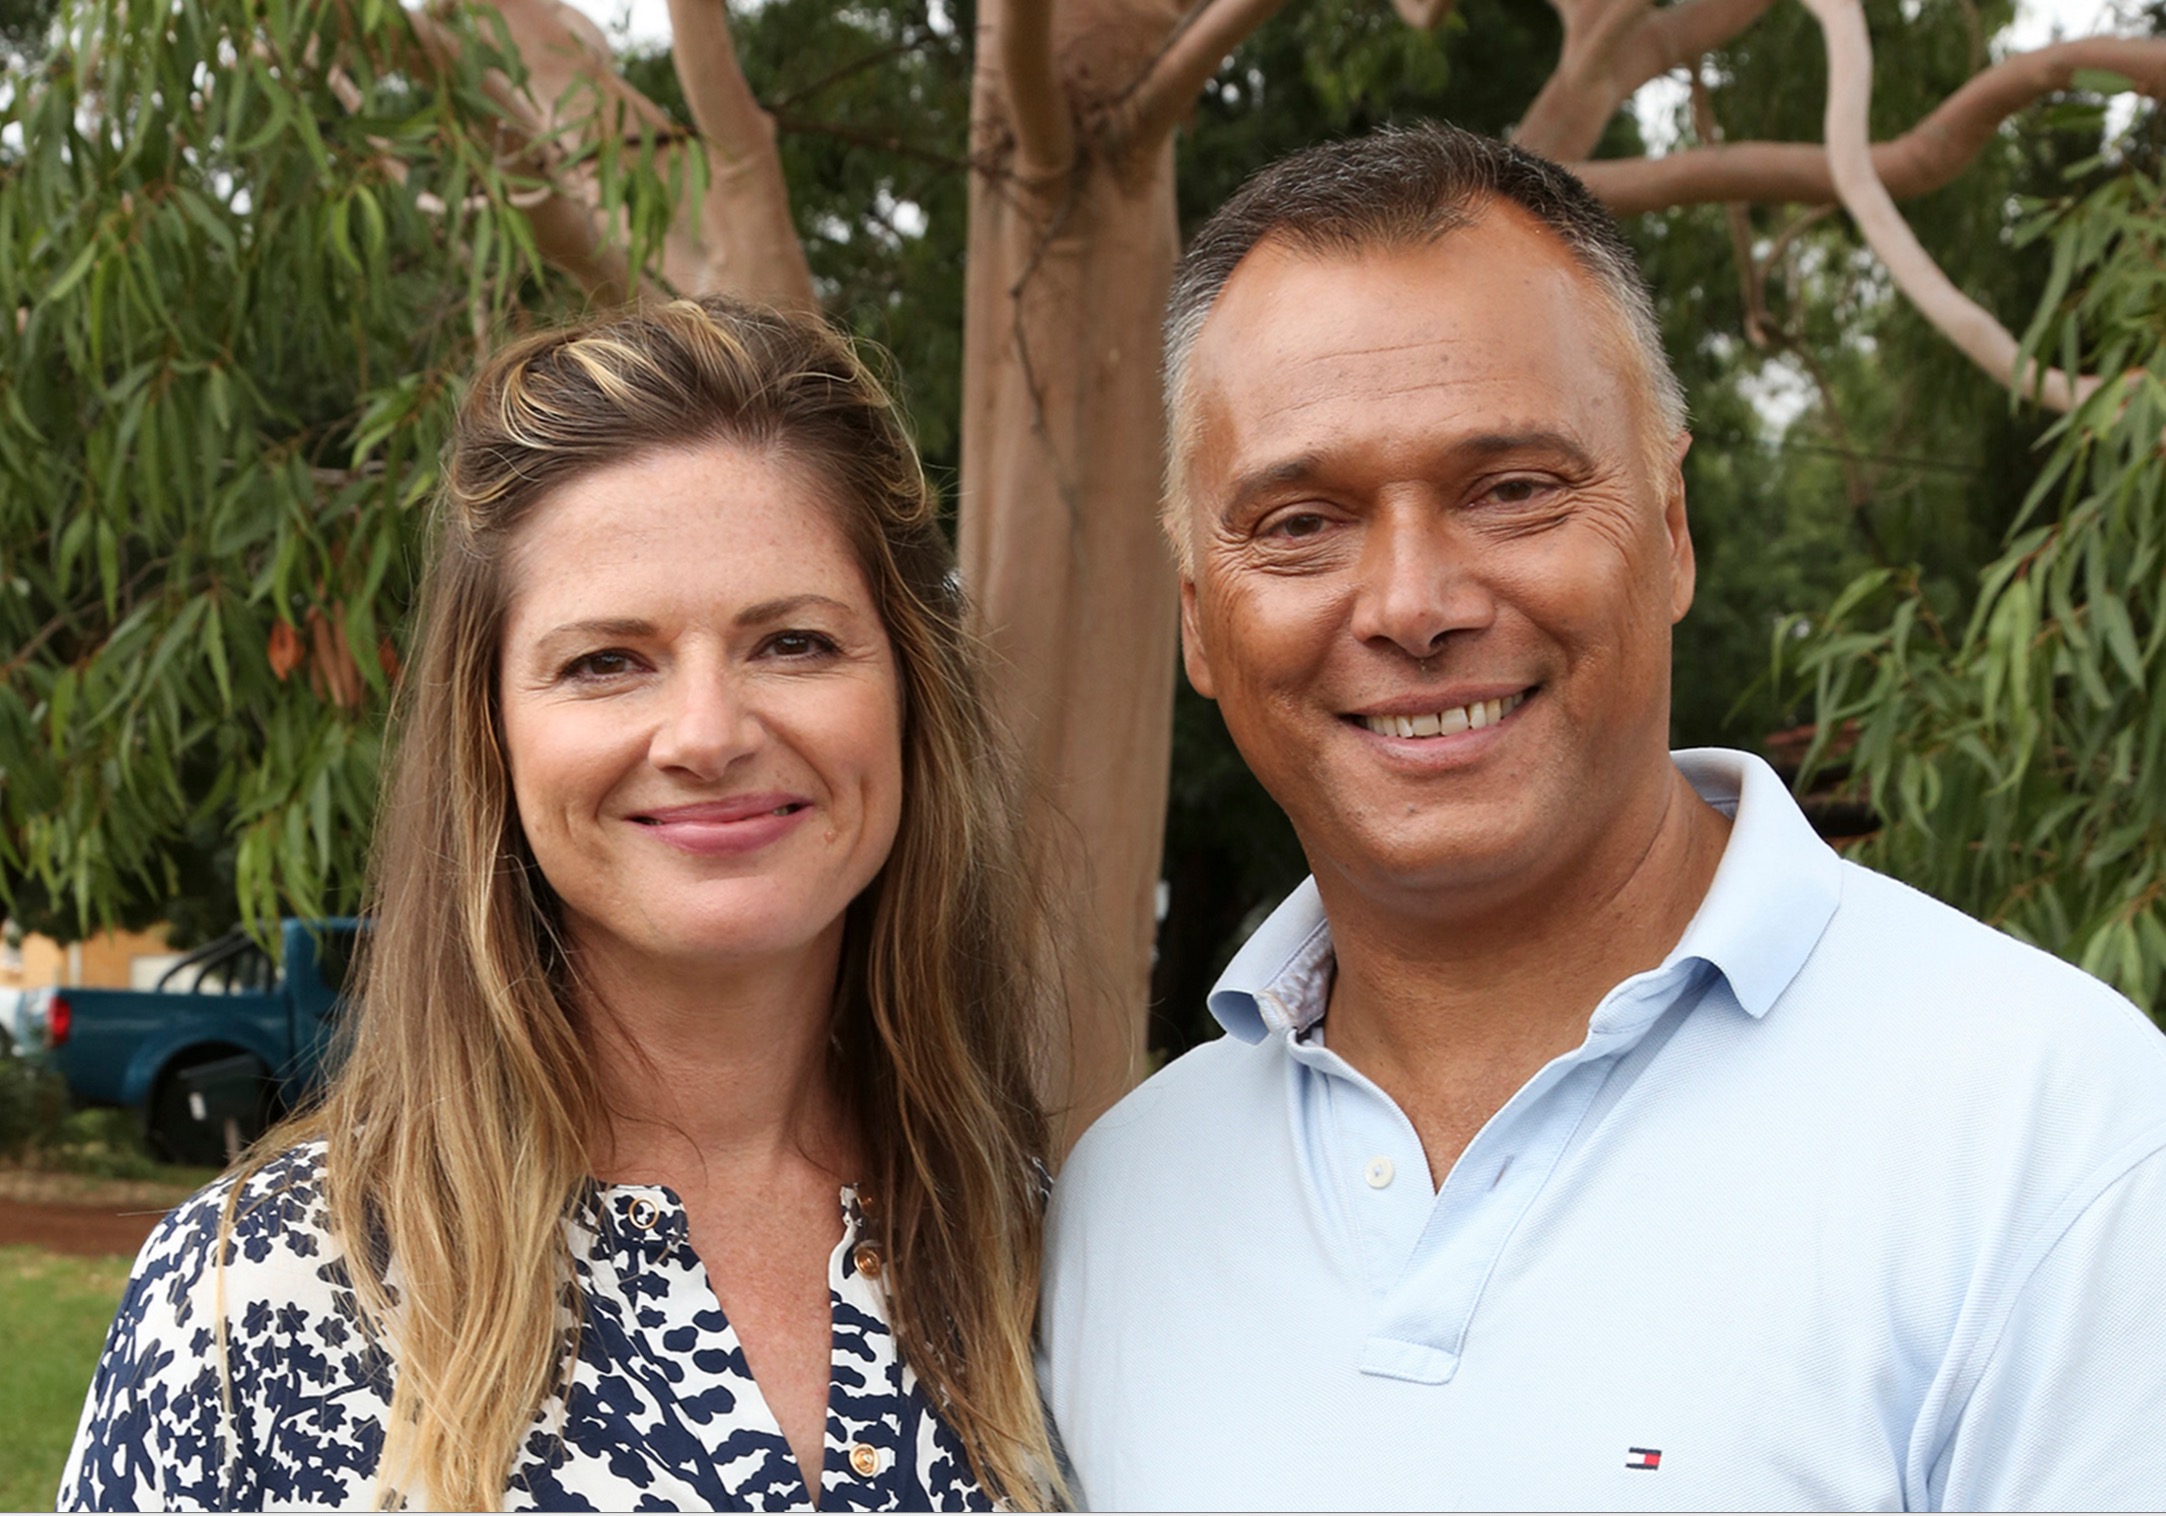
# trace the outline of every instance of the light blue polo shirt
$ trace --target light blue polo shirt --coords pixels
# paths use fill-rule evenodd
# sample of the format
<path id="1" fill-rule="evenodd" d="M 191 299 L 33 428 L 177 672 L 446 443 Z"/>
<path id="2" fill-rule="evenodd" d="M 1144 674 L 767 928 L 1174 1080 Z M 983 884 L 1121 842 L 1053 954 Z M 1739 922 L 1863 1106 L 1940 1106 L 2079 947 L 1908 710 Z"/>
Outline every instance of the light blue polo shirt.
<path id="1" fill-rule="evenodd" d="M 1675 759 L 1699 792 L 1737 821 L 1708 897 L 1665 962 L 1604 996 L 1581 1046 L 1549 1063 L 1488 1122 L 1435 1191 L 1414 1129 L 1387 1096 L 1313 1037 L 1330 986 L 1331 942 L 1312 883 L 1284 903 L 1231 964 L 1210 1002 L 1229 1035 L 1180 1058 L 1098 1122 L 1061 1174 L 1053 1206 L 1043 1305 L 1043 1380 L 1084 1500 L 1100 1508 L 2158 1508 L 2166 1505 L 2166 1039 L 2123 998 L 2069 966 L 1837 856 L 1813 834 L 1775 773 L 1746 754 L 1695 750 Z"/>

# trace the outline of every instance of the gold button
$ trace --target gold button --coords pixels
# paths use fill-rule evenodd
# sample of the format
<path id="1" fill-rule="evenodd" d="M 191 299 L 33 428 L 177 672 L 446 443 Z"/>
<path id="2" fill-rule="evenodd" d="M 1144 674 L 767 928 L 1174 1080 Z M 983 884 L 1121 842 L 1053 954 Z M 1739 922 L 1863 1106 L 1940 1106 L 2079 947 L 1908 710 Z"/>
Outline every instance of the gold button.
<path id="1" fill-rule="evenodd" d="M 642 1198 L 633 1201 L 629 1208 L 628 1218 L 632 1225 L 641 1230 L 651 1230 L 659 1219 L 659 1209 L 652 1201 Z"/>
<path id="2" fill-rule="evenodd" d="M 853 1256 L 856 1268 L 859 1273 L 871 1278 L 876 1278 L 881 1274 L 882 1262 L 878 1249 L 873 1244 L 862 1244 L 855 1249 Z"/>
<path id="3" fill-rule="evenodd" d="M 865 1443 L 857 1443 L 850 1449 L 849 1458 L 853 1470 L 862 1478 L 870 1478 L 879 1470 L 880 1456 L 877 1448 Z"/>

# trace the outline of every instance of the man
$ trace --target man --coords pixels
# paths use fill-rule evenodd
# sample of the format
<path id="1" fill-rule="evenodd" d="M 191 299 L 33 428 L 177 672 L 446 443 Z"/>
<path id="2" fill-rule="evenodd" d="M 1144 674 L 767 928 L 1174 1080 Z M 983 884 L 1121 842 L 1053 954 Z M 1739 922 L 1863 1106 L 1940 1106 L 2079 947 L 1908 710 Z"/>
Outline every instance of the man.
<path id="1" fill-rule="evenodd" d="M 1254 934 L 1210 998 L 1229 1035 L 1182 1058 L 1109 1113 L 1081 1143 L 1057 1187 L 1044 1294 L 1045 1385 L 1084 1501 L 1106 1508 L 2155 1507 L 2166 1500 L 2166 1038 L 2100 983 L 1831 853 L 1763 763 L 1737 752 L 1667 753 L 1670 629 L 1692 599 L 1682 406 L 1626 243 L 1576 180 L 1500 143 L 1436 128 L 1317 148 L 1259 174 L 1204 230 L 1182 264 L 1169 316 L 1170 494 L 1188 672 L 1295 825 L 1314 875 Z"/>

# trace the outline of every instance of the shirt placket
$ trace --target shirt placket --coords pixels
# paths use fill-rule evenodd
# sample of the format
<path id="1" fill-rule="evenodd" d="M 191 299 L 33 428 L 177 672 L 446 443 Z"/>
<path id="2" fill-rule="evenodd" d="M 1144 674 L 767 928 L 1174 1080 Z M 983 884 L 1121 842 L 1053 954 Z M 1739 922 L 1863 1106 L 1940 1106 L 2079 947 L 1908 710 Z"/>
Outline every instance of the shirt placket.
<path id="1" fill-rule="evenodd" d="M 830 1396 L 821 1486 L 823 1507 L 840 1503 L 856 1509 L 892 1509 L 905 1504 L 905 1407 L 900 1360 L 894 1338 L 886 1325 L 885 1253 L 864 1222 L 872 1201 L 852 1187 L 844 1192 L 844 1236 L 833 1256 L 829 1283 L 835 1303 Z M 835 1379 L 848 1375 L 864 1388 L 848 1397 L 836 1393 Z M 842 1411 L 845 1401 L 855 1412 L 870 1412 L 844 1421 Z"/>
<path id="2" fill-rule="evenodd" d="M 1327 1048 L 1289 1037 L 1290 1051 L 1310 1072 L 1314 1090 L 1304 1105 L 1320 1129 L 1309 1134 L 1322 1185 L 1333 1197 L 1357 1244 L 1364 1279 L 1377 1304 L 1371 1330 L 1358 1352 L 1362 1372 L 1423 1383 L 1446 1383 L 1455 1375 L 1481 1295 L 1518 1226 L 1565 1156 L 1620 1059 L 1693 981 L 1692 967 L 1678 965 L 1627 980 L 1598 1005 L 1582 1045 L 1545 1066 L 1476 1134 L 1439 1188 L 1431 1189 L 1426 1156 L 1410 1120 L 1380 1088 Z"/>

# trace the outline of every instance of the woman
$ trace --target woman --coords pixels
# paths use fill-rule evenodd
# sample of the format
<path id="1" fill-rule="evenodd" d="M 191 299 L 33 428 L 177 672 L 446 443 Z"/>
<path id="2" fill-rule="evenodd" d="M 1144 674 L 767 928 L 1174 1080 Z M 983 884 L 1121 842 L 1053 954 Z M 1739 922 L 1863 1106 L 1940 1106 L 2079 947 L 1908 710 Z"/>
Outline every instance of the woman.
<path id="1" fill-rule="evenodd" d="M 461 409 L 413 655 L 403 680 L 371 889 L 372 931 L 351 1052 L 326 1098 L 164 1222 L 139 1259 L 91 1391 L 61 1493 L 66 1506 L 972 1507 L 1043 1502 L 1051 1463 L 1030 1365 L 1044 1135 L 1029 1059 L 1049 1006 L 1038 927 L 934 504 L 892 404 L 844 341 L 816 322 L 713 301 L 678 302 L 519 342 L 491 359 Z"/>

